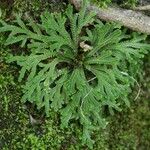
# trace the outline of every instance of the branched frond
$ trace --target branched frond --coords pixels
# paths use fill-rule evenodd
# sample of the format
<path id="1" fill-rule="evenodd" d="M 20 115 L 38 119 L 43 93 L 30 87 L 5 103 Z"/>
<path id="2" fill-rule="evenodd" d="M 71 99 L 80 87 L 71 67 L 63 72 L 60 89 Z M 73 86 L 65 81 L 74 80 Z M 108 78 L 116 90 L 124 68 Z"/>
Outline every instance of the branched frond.
<path id="1" fill-rule="evenodd" d="M 29 53 L 18 56 L 11 56 L 8 62 L 12 62 L 16 61 L 19 66 L 21 66 L 19 81 L 26 79 L 26 82 L 23 88 L 23 95 L 22 100 L 32 102 L 36 104 L 38 108 L 44 107 L 48 117 L 49 113 L 49 110 L 52 109 L 61 115 L 61 126 L 66 128 L 72 119 L 79 120 L 79 121 L 83 127 L 83 143 L 85 143 L 92 147 L 93 141 L 90 136 L 92 132 L 100 127 L 104 128 L 106 126 L 106 122 L 103 116 L 103 107 L 107 106 L 112 114 L 113 110 L 122 111 L 120 106 L 123 102 L 128 106 L 130 106 L 128 95 L 131 91 L 130 87 L 133 80 L 131 81 L 130 73 L 128 69 L 130 64 L 134 62 L 138 62 L 150 48 L 150 45 L 141 42 L 147 37 L 140 35 L 126 36 L 125 32 L 122 32 L 119 26 L 112 23 L 108 23 L 104 24 L 100 21 L 96 21 L 94 17 L 94 13 L 89 14 L 86 10 L 86 1 L 84 1 L 83 7 L 79 13 L 74 13 L 72 5 L 69 5 L 65 13 L 55 13 L 51 14 L 47 12 L 41 15 L 41 23 L 37 23 L 32 20 L 25 24 L 18 15 L 16 21 L 13 25 L 1 21 L 0 32 L 8 32 L 9 34 L 5 44 L 8 45 L 18 43 L 23 47 L 26 46 L 30 51 Z"/>

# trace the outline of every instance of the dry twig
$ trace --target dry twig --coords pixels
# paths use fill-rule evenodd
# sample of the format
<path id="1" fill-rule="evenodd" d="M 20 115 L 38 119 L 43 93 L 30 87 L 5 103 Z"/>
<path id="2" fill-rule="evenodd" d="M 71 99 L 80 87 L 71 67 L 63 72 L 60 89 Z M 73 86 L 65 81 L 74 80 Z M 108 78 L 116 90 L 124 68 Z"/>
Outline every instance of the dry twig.
<path id="1" fill-rule="evenodd" d="M 135 31 L 137 31 L 143 33 L 150 34 L 150 17 L 149 17 L 145 15 L 140 12 L 126 9 L 119 8 L 109 7 L 106 9 L 98 8 L 98 7 L 93 5 L 89 5 L 87 8 L 88 11 L 95 11 L 97 15 L 98 18 L 102 20 L 109 21 L 113 21 L 121 23 L 122 25 L 131 29 Z M 81 6 L 82 0 L 70 0 L 71 3 L 75 6 L 77 10 L 79 10 Z"/>
<path id="2" fill-rule="evenodd" d="M 135 7 L 134 10 L 136 10 L 145 11 L 150 10 L 150 5 L 145 5 L 147 6 L 143 6 Z"/>

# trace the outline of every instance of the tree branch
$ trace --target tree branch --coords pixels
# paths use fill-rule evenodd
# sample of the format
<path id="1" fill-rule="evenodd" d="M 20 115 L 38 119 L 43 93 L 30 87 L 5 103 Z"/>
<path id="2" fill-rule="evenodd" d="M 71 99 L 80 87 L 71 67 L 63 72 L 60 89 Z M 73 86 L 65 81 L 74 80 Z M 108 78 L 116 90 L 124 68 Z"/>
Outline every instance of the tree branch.
<path id="1" fill-rule="evenodd" d="M 150 5 L 145 5 L 147 6 L 143 6 L 135 7 L 134 10 L 138 10 L 143 11 L 150 10 Z"/>
<path id="2" fill-rule="evenodd" d="M 119 8 L 109 7 L 106 9 L 99 8 L 93 5 L 89 5 L 88 7 L 87 5 L 87 10 L 90 11 L 95 11 L 96 13 L 98 18 L 102 20 L 109 21 L 113 21 L 121 23 L 122 25 L 131 29 L 135 31 L 137 31 L 143 33 L 150 34 L 150 17 L 149 17 L 145 15 L 140 12 L 135 11 L 126 9 Z M 81 6 L 82 0 L 70 0 L 71 3 L 75 6 L 77 10 L 79 10 Z"/>

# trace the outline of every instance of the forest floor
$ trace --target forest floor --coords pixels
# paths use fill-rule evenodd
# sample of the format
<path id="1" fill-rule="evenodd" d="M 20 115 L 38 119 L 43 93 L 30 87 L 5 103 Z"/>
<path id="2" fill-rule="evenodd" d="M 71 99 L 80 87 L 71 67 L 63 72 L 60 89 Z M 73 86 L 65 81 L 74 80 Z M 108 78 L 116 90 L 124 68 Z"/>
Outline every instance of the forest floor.
<path id="1" fill-rule="evenodd" d="M 6 63 L 5 58 L 12 50 L 9 50 L 9 48 L 4 46 L 5 36 L 1 34 L 0 37 L 0 149 L 5 150 L 25 150 L 29 149 L 38 150 L 76 150 L 81 149 L 85 150 L 89 148 L 82 146 L 80 139 L 76 136 L 79 135 L 81 131 L 80 127 L 76 124 L 65 130 L 60 129 L 58 116 L 51 112 L 51 116 L 47 118 L 43 115 L 42 111 L 36 110 L 34 105 L 26 104 L 25 106 L 20 100 L 21 94 L 21 83 L 18 83 L 17 78 L 18 74 L 18 70 L 17 66 L 13 66 Z M 138 87 L 134 87 L 132 96 L 130 94 L 131 108 L 126 108 L 128 107 L 123 108 L 122 112 L 117 112 L 112 116 L 108 116 L 109 123 L 106 129 L 95 133 L 93 136 L 96 142 L 94 145 L 94 150 L 149 150 L 150 148 L 150 89 L 150 56 L 145 56 L 144 61 L 143 68 L 141 72 L 141 76 L 138 81 L 141 87 L 141 92 L 137 100 L 135 101 L 132 100 L 138 91 Z M 31 15 L 36 18 L 46 9 L 53 11 L 58 11 L 62 10 L 66 6 L 61 2 L 56 4 L 55 2 L 51 3 L 47 0 L 43 1 L 33 0 L 32 2 L 27 0 L 16 0 L 12 1 L 10 0 L 4 1 L 0 2 L 0 18 L 10 20 L 14 17 L 14 13 L 22 13 Z M 37 120 L 39 120 L 39 124 L 35 125 L 32 124 L 30 119 L 30 113 Z M 14 47 L 12 48 L 15 52 L 17 51 Z"/>

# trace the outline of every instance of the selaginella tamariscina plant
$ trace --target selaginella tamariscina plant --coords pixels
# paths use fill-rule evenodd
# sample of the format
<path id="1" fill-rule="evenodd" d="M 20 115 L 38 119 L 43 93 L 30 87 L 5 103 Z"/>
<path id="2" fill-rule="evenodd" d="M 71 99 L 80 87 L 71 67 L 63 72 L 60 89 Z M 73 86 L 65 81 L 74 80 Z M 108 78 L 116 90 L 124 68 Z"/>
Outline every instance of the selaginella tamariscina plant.
<path id="1" fill-rule="evenodd" d="M 61 127 L 67 127 L 71 120 L 78 120 L 83 129 L 82 142 L 92 148 L 93 142 L 91 135 L 93 131 L 106 126 L 106 121 L 103 116 L 104 112 L 104 107 L 107 107 L 110 112 L 114 110 L 120 111 L 122 102 L 129 106 L 128 96 L 131 91 L 131 85 L 134 81 L 132 79 L 128 70 L 128 67 L 135 67 L 131 64 L 137 63 L 144 55 L 150 47 L 149 45 L 143 42 L 147 36 L 141 35 L 132 37 L 124 33 L 116 23 L 103 23 L 95 19 L 95 13 L 88 13 L 86 10 L 87 1 L 83 1 L 83 5 L 79 13 L 74 13 L 73 8 L 70 4 L 64 13 L 51 13 L 45 12 L 41 17 L 41 23 L 36 23 L 31 19 L 25 24 L 18 15 L 16 21 L 11 24 L 1 21 L 0 32 L 8 32 L 9 34 L 5 44 L 8 45 L 15 44 L 19 44 L 23 47 L 27 47 L 28 52 L 21 55 L 14 56 L 10 56 L 8 60 L 10 62 L 16 62 L 21 67 L 19 81 L 26 80 L 25 84 L 23 87 L 23 92 L 22 101 L 24 102 L 28 101 L 37 105 L 37 108 L 45 108 L 46 115 L 49 116 L 50 110 L 52 109 L 61 116 Z"/>

